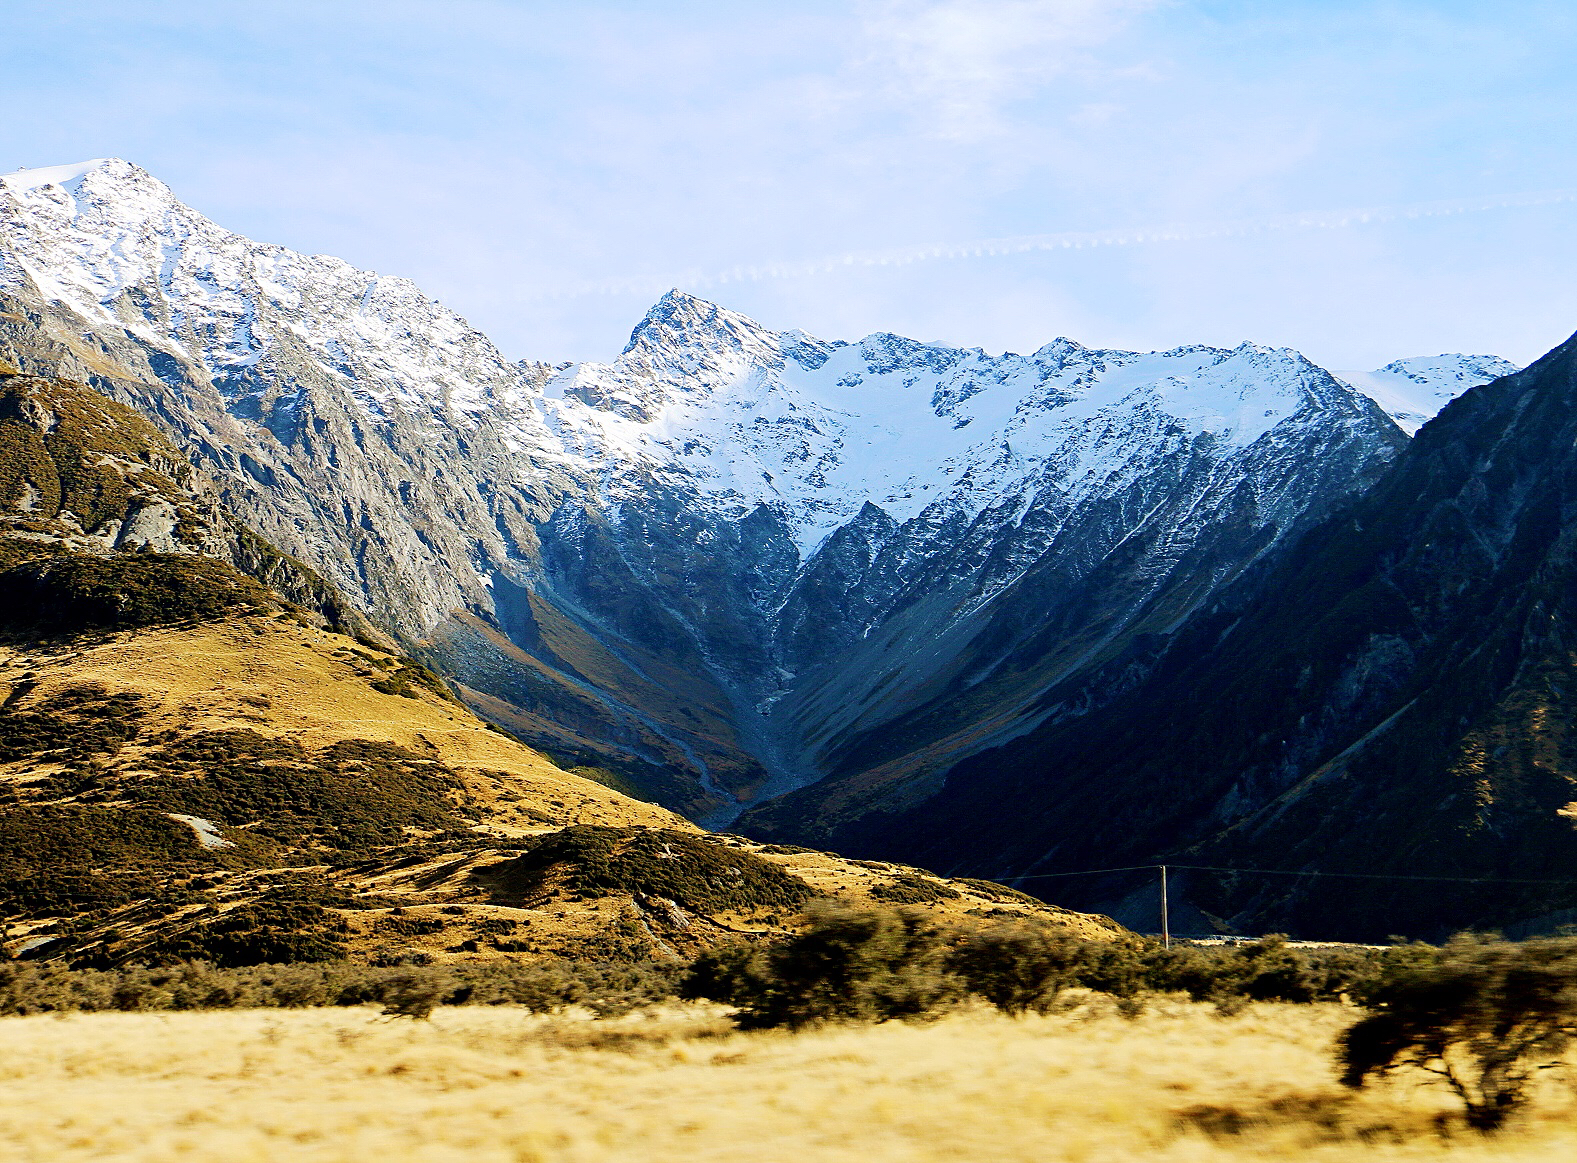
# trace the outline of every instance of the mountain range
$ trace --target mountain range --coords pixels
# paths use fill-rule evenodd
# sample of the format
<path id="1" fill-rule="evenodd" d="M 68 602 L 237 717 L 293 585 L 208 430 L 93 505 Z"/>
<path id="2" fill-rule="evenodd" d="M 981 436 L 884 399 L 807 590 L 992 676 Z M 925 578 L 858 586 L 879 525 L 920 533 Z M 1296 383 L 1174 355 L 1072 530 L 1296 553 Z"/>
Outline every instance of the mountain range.
<path id="1" fill-rule="evenodd" d="M 1364 709 L 1390 708 L 1373 676 L 1407 667 L 1370 642 L 1436 643 L 1435 622 L 1415 642 L 1389 624 L 1352 643 L 1285 610 L 1297 592 L 1345 606 L 1329 530 L 1388 496 L 1387 519 L 1404 523 L 1405 477 L 1445 425 L 1504 384 L 1544 382 L 1548 360 L 1525 373 L 1491 356 L 1410 357 L 1369 373 L 1330 373 L 1289 349 L 1185 347 L 1150 353 L 1098 350 L 1059 338 L 1028 354 L 989 354 L 877 333 L 852 344 L 775 330 L 677 290 L 662 298 L 611 363 L 517 363 L 411 283 L 245 239 L 208 221 L 140 168 L 114 159 L 0 177 L 0 355 L 24 372 L 75 379 L 147 416 L 212 483 L 212 502 L 342 595 L 343 617 L 444 675 L 471 709 L 560 762 L 709 826 L 982 875 L 1028 875 L 1199 852 L 1197 864 L 1246 858 L 1249 831 L 1284 853 L 1286 838 L 1249 822 L 1376 724 Z M 1378 925 L 1403 906 L 1360 919 L 1196 880 L 1199 905 L 1222 924 Z M 1217 692 L 1278 690 L 1261 672 L 1285 652 L 1328 650 L 1346 711 L 1331 690 L 1265 703 Z M 1116 881 L 1076 890 L 1082 901 L 1117 908 L 1137 890 Z M 1260 772 L 1256 741 L 1269 731 L 1297 755 Z M 1274 618 L 1286 640 L 1242 637 Z"/>

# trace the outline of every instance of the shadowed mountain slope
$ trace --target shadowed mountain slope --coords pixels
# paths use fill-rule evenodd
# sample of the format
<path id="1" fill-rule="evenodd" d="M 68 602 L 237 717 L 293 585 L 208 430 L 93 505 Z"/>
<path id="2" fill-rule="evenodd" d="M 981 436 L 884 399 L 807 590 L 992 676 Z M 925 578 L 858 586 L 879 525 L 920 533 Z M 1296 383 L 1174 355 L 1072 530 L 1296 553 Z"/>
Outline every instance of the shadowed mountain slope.
<path id="1" fill-rule="evenodd" d="M 815 805 L 818 841 L 998 878 L 1156 861 L 1236 867 L 1443 877 L 1577 880 L 1577 459 L 1577 341 L 1569 341 L 1524 371 L 1470 390 L 1429 423 L 1368 494 L 1297 540 L 1191 620 L 1150 677 L 1101 710 L 1055 723 L 955 768 L 942 792 L 917 808 L 893 801 L 878 781 L 851 779 Z M 1437 934 L 1454 927 L 1556 924 L 1577 901 L 1577 886 L 1195 874 L 1186 890 L 1199 907 L 1240 927 L 1380 939 L 1389 933 Z M 1115 904 L 1132 887 L 1121 879 L 1096 882 L 1048 881 L 1080 902 Z M 784 802 L 784 832 L 806 833 Z"/>

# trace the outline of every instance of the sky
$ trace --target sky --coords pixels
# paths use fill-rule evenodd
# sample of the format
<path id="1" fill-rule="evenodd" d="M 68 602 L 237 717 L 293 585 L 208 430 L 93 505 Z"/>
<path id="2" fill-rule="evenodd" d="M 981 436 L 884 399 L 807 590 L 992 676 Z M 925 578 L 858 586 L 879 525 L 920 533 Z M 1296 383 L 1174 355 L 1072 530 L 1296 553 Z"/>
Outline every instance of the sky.
<path id="1" fill-rule="evenodd" d="M 0 9 L 0 62 L 7 80 L 0 171 L 118 155 L 145 167 L 219 224 L 253 237 L 410 279 L 469 318 L 515 359 L 610 359 L 658 295 L 676 285 L 777 327 L 850 340 L 878 330 L 987 350 L 1027 352 L 1062 334 L 1093 346 L 1150 349 L 1249 341 L 1297 348 L 1329 368 L 1371 369 L 1400 356 L 1462 351 L 1529 361 L 1577 330 L 1577 3 L 1313 0 L 670 0 L 642 2 L 243 0 L 8 0 Z"/>

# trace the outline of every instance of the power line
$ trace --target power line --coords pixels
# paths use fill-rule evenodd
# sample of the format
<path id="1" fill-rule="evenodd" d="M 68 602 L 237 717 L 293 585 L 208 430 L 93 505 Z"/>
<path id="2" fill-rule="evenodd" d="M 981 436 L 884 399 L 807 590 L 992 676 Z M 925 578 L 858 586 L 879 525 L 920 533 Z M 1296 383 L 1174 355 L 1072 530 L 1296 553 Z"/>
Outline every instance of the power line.
<path id="1" fill-rule="evenodd" d="M 1001 884 L 1019 880 L 1040 879 L 1130 871 L 1158 869 L 1162 866 L 1158 865 L 1125 866 L 1127 867 L 1044 874 L 1022 875 L 1018 876 L 1008 875 L 996 878 Z M 1172 865 L 1169 867 L 1184 867 L 1177 865 Z"/>
<path id="2" fill-rule="evenodd" d="M 1220 867 L 1216 866 L 1197 866 L 1168 863 L 1059 873 L 1006 876 L 999 879 L 1006 884 L 1026 880 L 1045 879 L 1132 871 L 1170 869 L 1263 875 L 1283 875 L 1288 876 L 1460 883 L 1487 883 L 1566 885 L 1577 885 L 1577 879 L 1533 879 L 1525 878 L 1425 876 L 1401 874 L 1378 874 Z"/>

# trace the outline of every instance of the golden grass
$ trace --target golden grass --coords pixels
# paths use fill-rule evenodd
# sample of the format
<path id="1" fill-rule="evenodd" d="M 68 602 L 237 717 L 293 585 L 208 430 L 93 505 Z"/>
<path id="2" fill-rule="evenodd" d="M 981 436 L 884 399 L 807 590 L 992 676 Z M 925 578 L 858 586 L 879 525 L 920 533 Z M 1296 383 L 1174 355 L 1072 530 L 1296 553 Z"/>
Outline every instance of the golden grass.
<path id="1" fill-rule="evenodd" d="M 545 756 L 487 727 L 466 708 L 416 686 L 411 697 L 380 692 L 371 683 L 386 677 L 394 658 L 348 638 L 285 618 L 253 616 L 220 623 L 150 628 L 30 650 L 0 645 L 0 698 L 15 694 L 14 709 L 25 711 L 83 683 L 142 696 L 141 735 L 105 762 L 111 774 L 141 772 L 143 757 L 177 737 L 243 729 L 317 750 L 348 739 L 390 743 L 443 763 L 464 782 L 475 812 L 476 849 L 410 860 L 410 853 L 392 851 L 382 866 L 332 872 L 334 882 L 349 893 L 376 892 L 420 911 L 424 919 L 452 919 L 453 925 L 431 933 L 393 937 L 377 931 L 383 912 L 347 912 L 350 954 L 420 953 L 439 961 L 495 959 L 505 955 L 484 940 L 474 953 L 465 951 L 469 922 L 479 916 L 510 918 L 533 927 L 516 937 L 531 940 L 539 953 L 587 956 L 580 943 L 615 931 L 641 909 L 628 893 L 611 893 L 592 899 L 557 899 L 539 908 L 496 908 L 485 902 L 470 873 L 507 855 L 498 849 L 519 838 L 574 823 L 700 831 L 676 814 L 560 769 Z M 826 893 L 860 904 L 877 901 L 871 890 L 915 869 L 850 861 L 825 853 L 776 851 L 738 838 L 718 837 L 714 842 L 758 854 Z M 1111 922 L 955 883 L 957 896 L 925 906 L 939 920 L 964 920 L 972 913 L 1036 914 L 1054 920 L 1076 936 L 1105 940 L 1122 931 Z M 797 923 L 791 911 L 699 917 L 665 938 L 674 955 L 687 955 L 739 935 L 785 933 Z M 27 757 L 0 764 L 0 789 L 62 771 L 63 762 Z M 229 904 L 238 906 L 271 882 L 270 869 L 234 875 L 226 883 Z M 168 914 L 134 923 L 119 914 L 100 927 L 142 933 L 165 923 Z M 55 918 L 37 918 L 37 925 L 7 934 L 17 943 Z M 654 913 L 642 923 L 662 929 L 662 917 Z M 464 906 L 463 917 L 444 910 Z"/>
<path id="2" fill-rule="evenodd" d="M 612 1160 L 775 1163 L 975 1160 L 1008 1163 L 1138 1160 L 1184 1163 L 1245 1159 L 1354 1160 L 1566 1160 L 1577 1156 L 1571 1104 L 1552 1087 L 1533 1116 L 1494 1141 L 1459 1130 L 1442 1135 L 1433 1118 L 1450 1104 L 1433 1089 L 1407 1087 L 1349 1098 L 1333 1082 L 1327 1051 L 1332 1037 L 1354 1014 L 1342 1007 L 1258 1004 L 1236 1019 L 1216 1018 L 1208 1007 L 1163 999 L 1131 1022 L 1098 997 L 1068 1014 L 1018 1020 L 971 1010 L 932 1024 L 833 1029 L 798 1034 L 734 1034 L 716 1006 L 677 1006 L 605 1022 L 478 1008 L 441 1009 L 429 1024 L 381 1020 L 365 1009 L 85 1015 L 0 1022 L 0 1157 L 33 1161 L 206 1161 L 596 1163 Z"/>
<path id="3" fill-rule="evenodd" d="M 560 770 L 540 754 L 491 730 L 462 707 L 421 689 L 412 697 L 380 693 L 370 685 L 385 673 L 365 660 L 389 657 L 345 637 L 288 620 L 254 617 L 187 627 L 162 627 L 120 634 L 64 651 L 0 649 L 0 694 L 26 674 L 31 687 L 17 705 L 23 709 L 75 684 L 100 684 L 109 691 L 140 693 L 149 705 L 144 734 L 212 732 L 242 728 L 289 739 L 314 750 L 349 738 L 391 743 L 441 761 L 459 773 L 474 796 L 500 813 L 495 823 L 511 823 L 510 813 L 524 807 L 560 822 L 692 828 L 688 822 L 659 807 L 630 799 L 598 784 Z M 0 766 L 0 774 L 30 775 L 49 768 L 26 761 Z M 140 749 L 133 744 L 117 762 L 133 761 Z M 500 800 L 505 792 L 520 799 Z"/>
<path id="4" fill-rule="evenodd" d="M 904 865 L 873 861 L 853 861 L 832 853 L 816 851 L 786 852 L 753 841 L 729 838 L 728 844 L 775 862 L 819 892 L 858 904 L 892 907 L 871 892 L 901 875 L 917 876 L 958 893 L 956 898 L 930 901 L 918 907 L 927 914 L 940 920 L 965 921 L 985 909 L 1003 919 L 1012 916 L 1034 916 L 1053 922 L 1073 936 L 1090 940 L 1108 941 L 1126 931 L 1105 916 L 1079 913 L 1027 898 L 1015 898 L 1008 889 L 998 893 Z"/>

